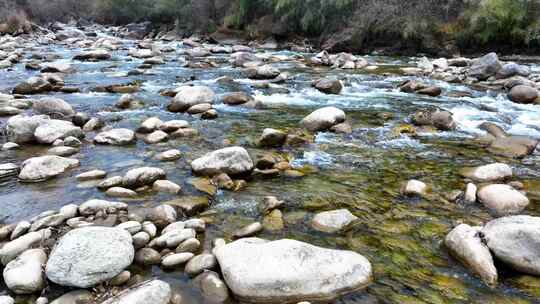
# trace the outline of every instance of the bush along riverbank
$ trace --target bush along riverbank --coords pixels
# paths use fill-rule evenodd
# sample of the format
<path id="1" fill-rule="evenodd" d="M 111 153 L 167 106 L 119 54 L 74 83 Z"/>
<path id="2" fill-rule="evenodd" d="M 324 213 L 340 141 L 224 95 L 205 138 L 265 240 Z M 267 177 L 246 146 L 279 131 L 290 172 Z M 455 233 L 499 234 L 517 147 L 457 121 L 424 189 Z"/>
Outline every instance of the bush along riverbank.
<path id="1" fill-rule="evenodd" d="M 30 25 L 0 37 L 0 121 L 1 125 L 0 178 L 2 223 L 0 227 L 0 262 L 3 268 L 0 303 L 296 303 L 322 302 L 459 303 L 535 303 L 540 291 L 538 244 L 540 240 L 539 178 L 540 64 L 533 62 L 507 61 L 492 52 L 476 57 L 393 57 L 312 50 L 306 45 L 291 44 L 285 49 L 272 39 L 260 42 L 239 39 L 235 36 L 195 35 L 185 39 L 168 30 L 151 34 L 144 22 L 122 26 L 57 22 L 48 27 Z"/>

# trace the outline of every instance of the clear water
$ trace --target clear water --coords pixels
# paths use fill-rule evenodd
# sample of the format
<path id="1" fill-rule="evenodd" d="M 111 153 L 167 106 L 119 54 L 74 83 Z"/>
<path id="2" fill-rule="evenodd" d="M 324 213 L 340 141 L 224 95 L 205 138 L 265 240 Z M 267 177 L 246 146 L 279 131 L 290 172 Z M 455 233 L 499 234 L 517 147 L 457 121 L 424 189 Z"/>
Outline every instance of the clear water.
<path id="1" fill-rule="evenodd" d="M 393 88 L 406 77 L 395 74 L 400 66 L 409 66 L 415 58 L 367 57 L 382 68 L 372 73 L 307 67 L 297 60 L 287 60 L 273 64 L 294 76 L 292 80 L 275 87 L 288 89 L 288 93 L 271 94 L 273 89 L 252 89 L 243 71 L 232 67 L 223 55 L 210 57 L 220 63 L 219 67 L 210 69 L 190 69 L 181 67 L 181 55 L 169 52 L 166 65 L 155 66 L 148 75 L 124 76 L 143 61 L 127 57 L 127 49 L 115 51 L 113 60 L 96 63 L 76 63 L 77 72 L 65 77 L 66 86 L 81 87 L 82 94 L 52 94 L 69 102 L 77 109 L 103 118 L 111 126 L 135 129 L 146 117 L 157 116 L 163 120 L 186 119 L 201 133 L 199 137 L 173 140 L 159 145 L 147 145 L 142 140 L 130 147 L 97 146 L 91 143 L 94 134 L 88 134 L 80 153 L 74 156 L 82 162 L 80 167 L 52 181 L 36 184 L 21 184 L 13 177 L 0 180 L 0 218 L 9 223 L 25 219 L 46 210 L 56 209 L 68 203 L 81 203 L 90 198 L 108 198 L 91 183 L 77 184 L 74 175 L 94 169 L 104 169 L 113 177 L 139 166 L 156 166 L 166 170 L 168 179 L 183 186 L 183 196 L 204 196 L 187 182 L 191 175 L 189 162 L 207 152 L 224 147 L 224 140 L 246 147 L 254 158 L 267 150 L 258 149 L 255 143 L 264 128 L 295 129 L 302 118 L 315 109 L 330 105 L 345 109 L 354 131 L 351 135 L 319 134 L 312 145 L 275 150 L 293 159 L 293 165 L 308 173 L 303 179 L 278 178 L 252 181 L 244 191 L 236 193 L 221 191 L 211 200 L 212 220 L 204 238 L 206 246 L 215 236 L 230 239 L 233 231 L 254 220 L 262 220 L 256 206 L 267 195 L 274 195 L 288 203 L 284 213 L 286 224 L 284 231 L 264 232 L 259 237 L 271 239 L 292 238 L 327 247 L 354 250 L 366 256 L 374 266 L 375 280 L 368 288 L 340 299 L 335 303 L 540 303 L 540 278 L 519 275 L 499 265 L 501 284 L 495 289 L 488 288 L 449 255 L 442 244 L 444 236 L 457 223 L 481 224 L 491 219 L 491 215 L 480 205 L 464 206 L 448 201 L 444 195 L 466 186 L 457 173 L 461 167 L 504 161 L 516 167 L 517 179 L 525 183 L 531 203 L 523 213 L 540 216 L 540 155 L 538 151 L 521 162 L 492 156 L 473 141 L 474 136 L 484 133 L 477 126 L 486 121 L 498 123 L 510 133 L 540 138 L 540 106 L 511 104 L 501 93 L 476 91 L 466 86 L 422 79 L 443 86 L 445 93 L 442 97 L 434 98 L 402 93 Z M 218 105 L 219 119 L 212 121 L 202 121 L 185 114 L 164 111 L 169 98 L 158 95 L 161 89 L 177 87 L 191 76 L 197 77 L 195 83 L 209 86 L 219 94 L 240 90 L 248 92 L 264 103 L 268 108 L 258 110 Z M 418 138 L 394 135 L 393 129 L 403 124 L 411 113 L 426 106 L 437 106 L 453 112 L 458 125 L 457 131 L 423 135 Z M 319 233 L 310 228 L 309 221 L 315 212 L 345 207 L 360 218 L 359 223 L 344 233 L 333 235 Z M 147 104 L 143 110 L 110 112 L 103 109 L 113 107 L 121 94 L 96 93 L 91 91 L 94 86 L 142 81 L 141 90 L 135 95 Z M 201 303 L 205 301 L 181 271 L 165 272 L 156 267 L 147 269 L 133 268 L 134 272 L 165 279 L 184 294 L 187 303 Z M 345 81 L 346 87 L 340 96 L 325 95 L 310 87 L 311 80 L 325 75 L 334 75 Z M 422 200 L 399 196 L 400 182 L 412 178 L 421 179 L 433 187 L 430 195 Z M 0 72 L 0 92 L 8 92 L 19 82 L 35 74 L 19 64 L 12 70 Z M 37 45 L 30 42 L 24 48 L 26 56 L 32 53 L 56 53 L 67 61 L 81 49 L 60 45 Z M 47 146 L 27 146 L 23 150 L 0 153 L 0 163 L 11 162 L 20 163 L 25 159 L 45 153 Z M 156 205 L 175 197 L 167 194 L 156 194 L 128 201 L 131 208 Z M 152 155 L 173 148 L 181 150 L 184 156 L 175 163 L 161 163 L 152 159 Z M 471 93 L 473 98 L 452 98 L 444 96 L 454 91 Z M 214 81 L 221 76 L 229 76 L 236 80 L 235 84 L 221 85 Z M 54 286 L 45 294 L 52 298 L 64 290 Z M 382 112 L 393 113 L 393 118 L 385 121 L 376 115 Z M 289 58 L 296 54 L 289 52 L 267 53 L 267 56 L 280 55 Z M 531 64 L 534 70 L 540 70 L 540 65 Z M 21 304 L 29 299 L 20 297 Z M 170 43 L 179 50 L 178 43 Z M 2 125 L 8 119 L 0 118 Z"/>

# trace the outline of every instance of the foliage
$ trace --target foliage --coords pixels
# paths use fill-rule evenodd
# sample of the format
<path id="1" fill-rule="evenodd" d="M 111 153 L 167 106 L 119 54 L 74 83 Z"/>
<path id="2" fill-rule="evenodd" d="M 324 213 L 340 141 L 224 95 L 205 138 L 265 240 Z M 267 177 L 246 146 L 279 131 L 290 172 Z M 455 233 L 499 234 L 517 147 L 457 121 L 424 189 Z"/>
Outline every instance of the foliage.
<path id="1" fill-rule="evenodd" d="M 530 45 L 536 43 L 538 46 L 540 27 L 540 1 L 534 0 L 483 0 L 478 5 L 474 6 L 463 15 L 463 23 L 462 32 L 457 35 L 463 43 L 484 45 L 493 44 Z"/>

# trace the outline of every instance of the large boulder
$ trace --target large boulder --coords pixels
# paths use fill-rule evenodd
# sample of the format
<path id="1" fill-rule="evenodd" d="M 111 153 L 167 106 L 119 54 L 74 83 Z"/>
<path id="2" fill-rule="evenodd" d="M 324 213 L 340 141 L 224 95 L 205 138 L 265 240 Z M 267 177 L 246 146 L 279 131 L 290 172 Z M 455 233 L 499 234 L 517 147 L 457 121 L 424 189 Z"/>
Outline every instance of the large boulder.
<path id="1" fill-rule="evenodd" d="M 327 249 L 294 240 L 284 239 L 270 242 L 265 240 L 255 238 L 239 239 L 229 244 L 215 248 L 214 252 L 221 268 L 223 276 L 227 284 L 236 297 L 241 301 L 256 303 L 295 303 L 301 301 L 331 301 L 342 294 L 365 287 L 369 284 L 372 278 L 372 267 L 368 260 L 359 254 L 351 251 L 347 251 Z"/>
<path id="2" fill-rule="evenodd" d="M 325 131 L 336 125 L 341 123 L 345 121 L 346 117 L 345 112 L 337 108 L 333 107 L 324 107 L 313 112 L 307 116 L 301 121 L 301 125 L 305 128 L 312 132 Z"/>
<path id="3" fill-rule="evenodd" d="M 526 196 L 517 190 L 510 186 L 505 184 L 493 184 L 481 188 L 477 194 L 479 201 L 496 214 L 496 215 L 501 216 L 516 214 L 522 211 L 528 206 L 529 200 Z"/>
<path id="4" fill-rule="evenodd" d="M 484 244 L 480 236 L 480 229 L 465 224 L 461 224 L 453 229 L 445 238 L 445 244 L 452 255 L 463 263 L 475 273 L 480 276 L 485 283 L 489 285 L 495 285 L 498 279 L 497 270 L 495 267 L 493 259 L 488 247 Z"/>
<path id="5" fill-rule="evenodd" d="M 84 288 L 88 288 L 111 279 L 120 273 L 133 262 L 134 256 L 134 249 L 131 234 L 125 230 L 120 228 L 98 227 L 86 227 L 73 230 L 64 235 L 57 243 L 53 249 L 46 266 L 46 274 L 48 279 L 60 285 L 65 286 Z"/>
<path id="6" fill-rule="evenodd" d="M 43 273 L 42 266 L 47 262 L 47 255 L 43 249 L 31 249 L 24 252 L 16 259 L 8 263 L 4 269 L 3 273 L 4 281 L 10 290 L 17 294 L 28 294 L 40 291 L 45 287 L 45 281 L 43 278 Z"/>
<path id="7" fill-rule="evenodd" d="M 508 94 L 508 98 L 512 101 L 517 103 L 521 103 L 525 104 L 534 103 L 537 98 L 538 98 L 539 94 L 538 90 L 536 88 L 525 85 L 517 85 L 512 88 Z"/>
<path id="8" fill-rule="evenodd" d="M 468 76 L 476 78 L 480 80 L 485 80 L 492 76 L 496 75 L 502 67 L 502 65 L 500 62 L 496 53 L 490 53 L 484 56 L 473 60 L 471 65 L 468 71 Z"/>
<path id="9" fill-rule="evenodd" d="M 202 157 L 195 160 L 191 163 L 192 170 L 198 175 L 212 176 L 224 173 L 231 175 L 238 175 L 248 173 L 252 171 L 254 167 L 253 161 L 247 151 L 241 147 L 229 147 L 208 153 Z"/>
<path id="10" fill-rule="evenodd" d="M 150 167 L 144 167 L 140 168 L 129 170 L 123 178 L 122 183 L 123 186 L 129 188 L 135 188 L 147 185 L 152 185 L 155 181 L 163 179 L 167 176 L 163 169 Z"/>
<path id="11" fill-rule="evenodd" d="M 135 133 L 128 129 L 121 128 L 117 129 L 113 129 L 108 131 L 100 132 L 94 139 L 95 142 L 99 144 L 116 145 L 128 145 L 133 143 L 136 139 Z"/>
<path id="12" fill-rule="evenodd" d="M 36 157 L 28 159 L 22 163 L 19 178 L 22 182 L 41 182 L 62 174 L 68 170 L 79 166 L 79 160 L 52 155 L 48 155 L 46 156 Z"/>
<path id="13" fill-rule="evenodd" d="M 56 117 L 56 116 L 60 116 L 58 118 L 70 117 L 74 116 L 76 112 L 70 104 L 63 100 L 59 98 L 48 98 L 44 98 L 33 102 L 33 106 L 32 107 L 33 111 L 37 114 L 43 114 Z"/>
<path id="14" fill-rule="evenodd" d="M 54 143 L 57 139 L 64 139 L 71 136 L 73 137 L 80 138 L 84 137 L 84 134 L 81 128 L 76 126 L 70 121 L 58 120 L 48 120 L 41 124 L 35 129 L 34 136 L 37 142 L 44 144 L 50 144 Z"/>
<path id="15" fill-rule="evenodd" d="M 509 165 L 502 163 L 495 163 L 471 168 L 465 168 L 461 170 L 460 174 L 465 177 L 472 179 L 476 181 L 484 182 L 488 182 L 502 180 L 513 177 L 513 173 L 512 169 Z"/>
<path id="16" fill-rule="evenodd" d="M 540 217 L 535 217 L 523 215 L 513 216 L 505 217 L 493 220 L 487 223 L 482 230 L 486 244 L 496 257 L 503 262 L 515 269 L 522 272 L 540 276 Z"/>
<path id="17" fill-rule="evenodd" d="M 168 304 L 171 299 L 172 294 L 171 289 L 169 284 L 160 280 L 150 280 L 152 281 L 147 281 L 125 290 L 113 297 L 100 303 L 103 304 L 150 304 L 148 303 L 157 304 Z"/>
<path id="18" fill-rule="evenodd" d="M 203 86 L 184 86 L 179 88 L 178 92 L 168 106 L 168 110 L 172 112 L 184 112 L 194 105 L 203 104 L 214 104 L 215 95 L 213 91 L 209 87 Z"/>
<path id="19" fill-rule="evenodd" d="M 31 142 L 35 140 L 34 134 L 36 129 L 42 124 L 48 121 L 49 117 L 45 115 L 31 116 L 19 115 L 12 117 L 7 121 L 6 128 L 6 132 L 9 139 L 14 142 L 19 143 L 26 143 Z"/>

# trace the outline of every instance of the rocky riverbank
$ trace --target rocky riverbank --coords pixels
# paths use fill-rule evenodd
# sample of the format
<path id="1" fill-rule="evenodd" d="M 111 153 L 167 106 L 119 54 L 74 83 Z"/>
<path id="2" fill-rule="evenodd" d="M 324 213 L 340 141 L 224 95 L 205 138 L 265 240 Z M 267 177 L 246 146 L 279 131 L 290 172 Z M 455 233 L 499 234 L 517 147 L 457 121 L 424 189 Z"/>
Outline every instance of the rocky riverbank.
<path id="1" fill-rule="evenodd" d="M 281 51 L 275 43 L 221 43 L 196 37 L 181 39 L 163 34 L 154 39 L 139 39 L 136 29 L 55 24 L 54 29 L 0 38 L 0 113 L 3 130 L 0 172 L 6 217 L 0 229 L 0 261 L 4 268 L 0 303 L 219 303 L 271 303 L 385 301 L 393 303 L 466 302 L 512 299 L 526 302 L 540 292 L 534 287 L 535 277 L 516 281 L 512 277 L 539 274 L 535 244 L 538 240 L 538 168 L 540 66 L 533 64 L 500 61 L 494 52 L 478 58 L 393 58 L 312 52 L 297 45 Z"/>

